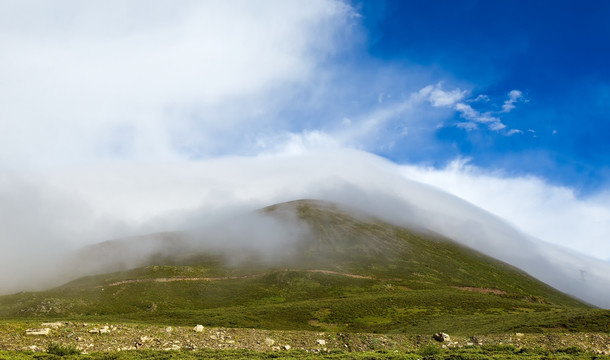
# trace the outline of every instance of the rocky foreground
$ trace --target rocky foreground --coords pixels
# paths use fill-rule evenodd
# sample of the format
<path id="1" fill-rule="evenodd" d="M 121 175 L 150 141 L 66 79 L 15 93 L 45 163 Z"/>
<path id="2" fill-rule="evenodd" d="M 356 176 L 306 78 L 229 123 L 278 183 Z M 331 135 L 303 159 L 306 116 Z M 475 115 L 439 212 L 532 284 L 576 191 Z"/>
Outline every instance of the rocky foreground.
<path id="1" fill-rule="evenodd" d="M 176 350 L 219 349 L 245 349 L 257 351 L 277 351 L 300 350 L 315 353 L 337 350 L 358 352 L 382 350 L 391 351 L 414 351 L 424 346 L 434 344 L 449 348 L 472 347 L 487 345 L 512 345 L 518 348 L 533 348 L 554 349 L 575 347 L 598 354 L 610 354 L 610 334 L 590 333 L 507 334 L 472 336 L 457 336 L 441 333 L 415 336 L 399 334 L 338 333 L 324 332 L 268 330 L 233 328 L 212 328 L 199 325 L 192 327 L 182 327 L 127 324 L 97 324 L 70 322 L 30 323 L 0 323 L 0 350 L 17 351 L 44 351 L 54 344 L 74 347 L 85 353 L 89 352 L 120 351 L 143 349 L 171 351 Z"/>

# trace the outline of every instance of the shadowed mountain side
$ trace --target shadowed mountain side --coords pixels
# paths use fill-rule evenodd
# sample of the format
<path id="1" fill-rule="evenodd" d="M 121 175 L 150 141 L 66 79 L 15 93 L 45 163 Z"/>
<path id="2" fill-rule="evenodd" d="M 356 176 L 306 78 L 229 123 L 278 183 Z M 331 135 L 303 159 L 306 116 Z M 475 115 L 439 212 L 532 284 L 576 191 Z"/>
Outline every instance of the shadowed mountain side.
<path id="1" fill-rule="evenodd" d="M 101 243 L 88 246 L 68 255 L 62 266 L 62 271 L 68 273 L 77 273 L 83 275 L 92 275 L 127 270 L 151 264 L 160 261 L 166 261 L 165 257 L 169 256 L 172 260 L 180 259 L 187 256 L 193 252 L 191 244 L 185 240 L 185 234 L 181 232 L 164 232 L 153 234 L 106 241 Z"/>

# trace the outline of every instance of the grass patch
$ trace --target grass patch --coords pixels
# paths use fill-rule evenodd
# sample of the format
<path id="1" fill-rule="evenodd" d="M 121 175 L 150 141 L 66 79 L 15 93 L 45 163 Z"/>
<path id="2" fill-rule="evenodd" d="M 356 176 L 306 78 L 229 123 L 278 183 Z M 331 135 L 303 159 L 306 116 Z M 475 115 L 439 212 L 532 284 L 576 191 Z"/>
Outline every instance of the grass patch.
<path id="1" fill-rule="evenodd" d="M 352 352 L 335 351 L 324 353 L 311 353 L 303 351 L 268 352 L 259 352 L 247 350 L 205 350 L 192 352 L 176 351 L 131 351 L 100 353 L 63 355 L 25 352 L 12 352 L 0 351 L 0 359 L 13 360 L 36 359 L 63 359 L 86 360 L 128 360 L 151 359 L 161 360 L 170 359 L 188 359 L 192 360 L 207 359 L 223 360 L 228 359 L 299 359 L 307 360 L 314 359 L 345 360 L 349 359 L 360 360 L 403 360 L 425 359 L 430 360 L 445 360 L 526 359 L 532 360 L 567 359 L 608 360 L 610 357 L 586 352 L 569 353 L 558 351 L 543 354 L 525 351 L 521 352 L 512 352 L 500 349 L 493 351 L 489 349 L 476 348 L 468 349 L 441 349 L 437 347 L 427 347 L 415 352 L 377 351 L 362 352 L 358 353 Z"/>
<path id="2" fill-rule="evenodd" d="M 78 355 L 82 352 L 79 349 L 73 346 L 64 345 L 58 344 L 52 344 L 48 346 L 47 351 L 48 354 L 56 355 L 61 357 L 71 355 Z"/>

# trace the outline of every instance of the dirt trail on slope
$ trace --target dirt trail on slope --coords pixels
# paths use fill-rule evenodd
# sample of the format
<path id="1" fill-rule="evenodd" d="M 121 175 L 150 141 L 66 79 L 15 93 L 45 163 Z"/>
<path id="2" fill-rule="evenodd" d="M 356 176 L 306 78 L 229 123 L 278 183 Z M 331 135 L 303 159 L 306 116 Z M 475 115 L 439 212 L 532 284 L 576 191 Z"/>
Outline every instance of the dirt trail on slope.
<path id="1" fill-rule="evenodd" d="M 353 278 L 361 279 L 382 280 L 368 276 L 325 270 L 311 270 L 289 269 L 285 269 L 283 270 L 277 270 L 263 273 L 239 276 L 213 277 L 167 277 L 161 278 L 139 279 L 132 279 L 124 280 L 108 284 L 103 286 L 117 286 L 125 284 L 148 282 L 167 282 L 190 281 L 214 281 L 233 280 L 253 278 L 262 277 L 274 273 L 295 271 L 300 272 L 319 273 L 343 276 Z"/>
<path id="2" fill-rule="evenodd" d="M 463 287 L 453 286 L 453 288 L 461 290 L 479 293 L 490 294 L 502 295 L 506 295 L 509 294 L 505 291 L 497 289 L 487 288 L 467 287 Z"/>

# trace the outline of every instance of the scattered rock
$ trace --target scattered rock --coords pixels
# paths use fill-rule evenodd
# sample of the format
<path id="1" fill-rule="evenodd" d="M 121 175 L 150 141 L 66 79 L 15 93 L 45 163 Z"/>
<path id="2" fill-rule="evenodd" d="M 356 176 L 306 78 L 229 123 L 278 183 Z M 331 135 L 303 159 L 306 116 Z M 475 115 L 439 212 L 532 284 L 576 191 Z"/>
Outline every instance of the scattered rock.
<path id="1" fill-rule="evenodd" d="M 192 329 L 196 332 L 203 332 L 204 328 L 204 326 L 202 325 L 197 325 Z"/>
<path id="2" fill-rule="evenodd" d="M 451 342 L 450 337 L 448 334 L 441 332 L 437 333 L 436 332 L 433 336 L 433 339 L 439 342 Z"/>
<path id="3" fill-rule="evenodd" d="M 37 352 L 41 352 L 44 350 L 36 345 L 32 345 L 26 348 L 30 350 L 30 351 Z"/>
<path id="4" fill-rule="evenodd" d="M 110 332 L 110 328 L 107 326 L 105 326 L 101 328 L 100 327 L 99 332 L 101 334 L 105 334 Z"/>
<path id="5" fill-rule="evenodd" d="M 27 334 L 25 335 L 36 336 L 45 336 L 50 334 L 51 333 L 51 329 L 49 328 L 33 328 L 31 329 L 27 329 L 25 333 Z"/>
<path id="6" fill-rule="evenodd" d="M 46 351 L 47 346 L 52 343 L 76 346 L 82 351 L 97 351 L 139 349 L 164 350 L 225 349 L 250 349 L 258 351 L 276 351 L 289 353 L 297 349 L 310 353 L 323 354 L 327 351 L 341 350 L 351 352 L 415 349 L 435 343 L 449 349 L 462 347 L 466 348 L 488 344 L 513 344 L 518 347 L 539 346 L 543 348 L 565 348 L 571 346 L 577 346 L 592 352 L 606 354 L 610 352 L 610 334 L 588 334 L 582 333 L 541 335 L 516 333 L 470 336 L 449 336 L 441 332 L 435 334 L 434 341 L 432 335 L 415 336 L 391 334 L 385 335 L 364 333 L 360 334 L 340 334 L 305 332 L 305 337 L 299 332 L 272 331 L 249 329 L 236 329 L 205 327 L 200 335 L 191 327 L 172 327 L 170 332 L 166 326 L 132 326 L 128 324 L 114 325 L 101 323 L 82 328 L 82 323 L 63 322 L 63 326 L 55 331 L 50 327 L 44 328 L 39 325 L 41 321 L 29 326 L 39 326 L 25 332 L 26 326 L 17 332 L 12 328 L 4 329 L 0 327 L 0 348 L 21 351 Z M 103 333 L 107 328 L 110 333 L 103 335 L 94 335 Z"/>
<path id="7" fill-rule="evenodd" d="M 141 342 L 142 344 L 147 342 L 151 340 L 151 338 L 147 336 L 140 336 L 139 340 L 140 344 Z"/>
<path id="8" fill-rule="evenodd" d="M 173 330 L 174 329 L 170 326 L 169 326 L 164 330 L 168 333 L 171 333 Z"/>
<path id="9" fill-rule="evenodd" d="M 46 327 L 54 329 L 57 329 L 65 325 L 61 322 L 52 322 L 50 323 L 42 323 L 41 325 L 42 327 Z"/>

